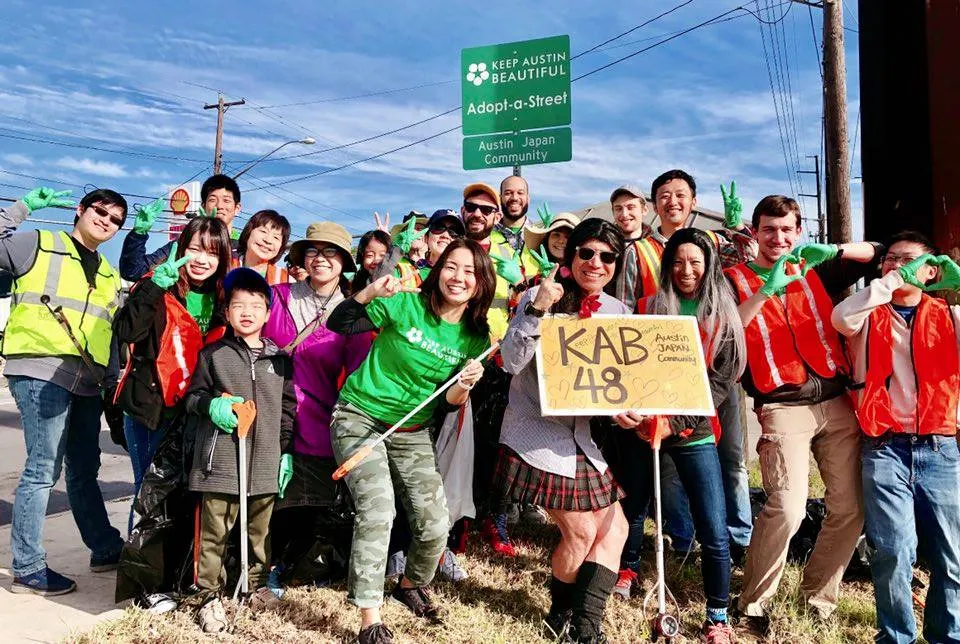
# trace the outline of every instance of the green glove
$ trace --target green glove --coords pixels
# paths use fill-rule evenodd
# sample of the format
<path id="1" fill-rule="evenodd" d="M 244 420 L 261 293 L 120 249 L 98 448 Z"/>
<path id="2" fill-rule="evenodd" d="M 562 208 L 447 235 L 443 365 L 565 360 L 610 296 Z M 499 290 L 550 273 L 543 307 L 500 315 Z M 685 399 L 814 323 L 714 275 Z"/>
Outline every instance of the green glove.
<path id="1" fill-rule="evenodd" d="M 495 266 L 496 274 L 504 279 L 511 285 L 516 285 L 523 281 L 524 276 L 518 259 L 516 255 L 510 258 L 505 258 L 497 254 L 491 254 L 490 257 Z"/>
<path id="2" fill-rule="evenodd" d="M 925 291 L 954 290 L 960 289 L 960 268 L 948 255 L 941 255 L 933 259 L 931 263 L 938 266 L 941 270 L 940 280 L 928 286 L 923 287 Z"/>
<path id="3" fill-rule="evenodd" d="M 72 190 L 56 191 L 50 188 L 43 187 L 39 187 L 25 194 L 21 199 L 30 213 L 51 206 L 72 207 L 76 206 L 75 202 L 65 198 L 72 194 Z"/>
<path id="4" fill-rule="evenodd" d="M 342 275 L 346 280 L 351 281 L 354 279 L 357 273 L 348 271 L 344 271 L 343 270 Z"/>
<path id="5" fill-rule="evenodd" d="M 236 228 L 231 228 L 230 233 L 230 239 L 233 240 L 238 240 L 241 234 L 240 230 Z"/>
<path id="6" fill-rule="evenodd" d="M 898 271 L 905 283 L 915 286 L 922 289 L 927 288 L 916 277 L 917 270 L 928 263 L 936 264 L 936 258 L 929 254 L 925 254 L 898 268 Z"/>
<path id="7" fill-rule="evenodd" d="M 410 252 L 413 243 L 422 237 L 428 232 L 428 227 L 420 231 L 416 231 L 416 217 L 411 217 L 406 226 L 396 237 L 394 242 L 401 250 L 404 255 Z"/>
<path id="8" fill-rule="evenodd" d="M 177 247 L 177 242 L 174 242 L 166 261 L 162 263 L 155 268 L 151 277 L 152 282 L 162 289 L 167 290 L 179 281 L 179 271 L 181 267 L 191 260 L 191 256 L 186 254 L 180 259 L 176 261 Z"/>
<path id="9" fill-rule="evenodd" d="M 230 396 L 228 397 L 219 397 L 212 399 L 209 406 L 208 413 L 213 423 L 219 428 L 226 433 L 231 433 L 238 427 L 238 419 L 231 407 L 235 403 L 244 403 L 244 398 L 237 396 Z"/>
<path id="10" fill-rule="evenodd" d="M 194 217 L 206 217 L 215 218 L 217 213 L 217 209 L 215 206 L 212 211 L 208 213 L 204 210 L 203 206 L 200 206 L 196 212 Z"/>
<path id="11" fill-rule="evenodd" d="M 291 480 L 294 472 L 293 458 L 293 454 L 283 454 L 281 458 L 278 479 L 278 484 L 279 490 L 278 495 L 282 500 L 284 497 L 286 488 Z"/>
<path id="12" fill-rule="evenodd" d="M 540 247 L 540 254 L 534 249 L 530 250 L 531 255 L 537 263 L 541 275 L 547 275 L 553 269 L 556 264 L 551 260 L 543 243 Z"/>
<path id="13" fill-rule="evenodd" d="M 552 222 L 554 217 L 552 212 L 548 204 L 545 201 L 542 205 L 537 208 L 537 212 L 541 220 L 541 224 L 543 228 L 549 228 Z"/>
<path id="14" fill-rule="evenodd" d="M 742 216 L 743 206 L 742 201 L 735 193 L 735 181 L 731 181 L 730 192 L 727 193 L 723 184 L 720 185 L 724 208 L 724 226 L 728 229 L 738 229 L 742 224 Z"/>
<path id="15" fill-rule="evenodd" d="M 791 254 L 797 261 L 791 263 L 798 263 L 801 259 L 805 261 L 802 271 L 803 276 L 811 269 L 826 261 L 833 259 L 837 256 L 839 249 L 836 244 L 825 244 L 811 243 L 801 245 L 794 248 Z"/>
<path id="16" fill-rule="evenodd" d="M 133 226 L 134 233 L 142 234 L 148 234 L 159 215 L 163 212 L 165 198 L 161 197 L 145 207 L 141 207 L 137 209 L 137 214 Z"/>
<path id="17" fill-rule="evenodd" d="M 787 275 L 785 266 L 787 262 L 798 265 L 799 261 L 794 255 L 787 254 L 778 259 L 771 269 L 769 274 L 766 279 L 764 285 L 758 290 L 768 297 L 772 297 L 785 291 L 789 284 L 803 277 L 801 273 L 793 275 Z"/>

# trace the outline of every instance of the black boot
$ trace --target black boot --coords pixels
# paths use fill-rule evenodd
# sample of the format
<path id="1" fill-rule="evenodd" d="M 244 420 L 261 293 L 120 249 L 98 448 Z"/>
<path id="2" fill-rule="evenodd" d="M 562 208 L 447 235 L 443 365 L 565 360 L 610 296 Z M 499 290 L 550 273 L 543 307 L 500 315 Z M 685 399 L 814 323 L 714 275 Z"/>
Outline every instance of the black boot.
<path id="1" fill-rule="evenodd" d="M 574 583 L 564 582 L 552 576 L 550 584 L 551 604 L 550 610 L 543 620 L 543 635 L 545 639 L 557 642 L 568 641 L 566 637 L 569 630 L 573 600 Z"/>
<path id="2" fill-rule="evenodd" d="M 603 615 L 606 603 L 618 578 L 618 573 L 595 562 L 584 562 L 580 568 L 574 585 L 571 627 L 571 631 L 577 642 L 601 643 L 607 641 L 602 632 Z"/>

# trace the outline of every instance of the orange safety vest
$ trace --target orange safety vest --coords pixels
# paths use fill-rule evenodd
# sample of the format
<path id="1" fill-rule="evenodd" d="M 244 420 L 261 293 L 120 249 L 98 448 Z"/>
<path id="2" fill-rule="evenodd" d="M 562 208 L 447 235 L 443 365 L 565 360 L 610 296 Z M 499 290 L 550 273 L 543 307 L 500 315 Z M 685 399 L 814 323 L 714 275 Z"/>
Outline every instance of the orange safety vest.
<path id="1" fill-rule="evenodd" d="M 274 263 L 268 263 L 267 268 L 264 274 L 264 277 L 270 287 L 277 285 L 289 283 L 289 275 L 286 269 Z M 232 255 L 230 265 L 230 270 L 244 266 L 242 259 L 236 255 Z"/>
<path id="2" fill-rule="evenodd" d="M 660 277 L 662 258 L 665 245 L 650 235 L 633 242 L 635 249 L 638 271 L 638 280 L 641 286 L 643 296 L 650 296 L 656 293 L 660 287 Z M 720 237 L 712 231 L 704 231 L 711 239 L 719 250 L 720 244 Z"/>
<path id="3" fill-rule="evenodd" d="M 839 336 L 831 323 L 833 304 L 817 274 L 811 271 L 803 278 L 792 282 L 786 289 L 786 302 L 780 297 L 770 297 L 745 330 L 745 334 L 750 372 L 755 387 L 762 393 L 769 393 L 785 385 L 801 385 L 807 381 L 809 368 L 823 378 L 833 378 L 839 373 L 848 374 L 850 370 Z M 725 272 L 732 279 L 741 303 L 753 296 L 765 282 L 745 263 L 728 268 Z M 795 274 L 800 270 L 796 265 L 786 264 L 788 274 Z"/>
<path id="4" fill-rule="evenodd" d="M 960 360 L 957 349 L 956 331 L 949 307 L 944 301 L 923 295 L 910 329 L 912 358 L 917 386 L 917 431 L 921 434 L 955 435 L 957 428 L 957 411 L 960 398 Z M 893 370 L 892 332 L 891 328 L 893 313 L 888 305 L 874 309 L 868 320 L 866 370 L 864 388 L 860 394 L 857 415 L 863 430 L 869 437 L 881 436 L 889 430 L 902 433 L 903 429 L 892 413 L 889 386 Z"/>
<path id="5" fill-rule="evenodd" d="M 199 326 L 183 305 L 170 292 L 163 295 L 164 305 L 165 325 L 157 352 L 155 371 L 165 407 L 173 407 L 182 399 L 190 383 L 198 358 L 199 351 L 206 345 L 216 341 L 224 336 L 227 327 L 222 326 L 207 330 L 206 337 L 202 333 Z M 115 398 L 117 399 L 127 377 L 132 370 L 134 346 L 132 342 L 129 347 L 127 364 L 120 376 Z"/>

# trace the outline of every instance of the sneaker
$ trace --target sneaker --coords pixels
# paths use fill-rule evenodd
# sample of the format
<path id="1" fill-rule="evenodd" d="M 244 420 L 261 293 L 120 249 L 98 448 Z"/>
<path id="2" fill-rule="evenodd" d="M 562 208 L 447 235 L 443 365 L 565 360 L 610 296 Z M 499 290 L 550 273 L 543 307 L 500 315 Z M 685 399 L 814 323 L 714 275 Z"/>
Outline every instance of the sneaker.
<path id="1" fill-rule="evenodd" d="M 612 590 L 613 595 L 624 600 L 629 600 L 631 596 L 632 587 L 637 583 L 638 576 L 636 572 L 630 569 L 621 569 L 618 574 L 618 578 Z"/>
<path id="2" fill-rule="evenodd" d="M 726 623 L 715 623 L 707 620 L 704 625 L 702 631 L 702 637 L 701 641 L 707 644 L 732 644 L 736 641 L 734 637 L 734 632 L 731 626 Z"/>
<path id="3" fill-rule="evenodd" d="M 277 599 L 282 599 L 285 592 L 285 588 L 282 582 L 282 576 L 285 568 L 284 568 L 283 564 L 277 564 L 269 571 L 267 582 L 267 588 L 275 595 Z"/>
<path id="4" fill-rule="evenodd" d="M 54 596 L 67 594 L 76 590 L 77 586 L 74 581 L 48 568 L 46 568 L 35 573 L 15 578 L 11 586 L 11 593 L 30 593 L 43 596 Z"/>
<path id="5" fill-rule="evenodd" d="M 397 551 L 390 555 L 388 559 L 385 578 L 392 580 L 395 580 L 402 576 L 405 571 L 406 559 L 406 554 L 402 551 Z"/>
<path id="6" fill-rule="evenodd" d="M 429 594 L 425 587 L 413 588 L 404 588 L 398 583 L 394 588 L 390 596 L 405 606 L 415 615 L 437 623 L 440 619 L 437 607 L 433 604 Z"/>
<path id="7" fill-rule="evenodd" d="M 562 644 L 568 644 L 574 641 L 569 636 L 571 615 L 571 611 L 567 611 L 558 614 L 552 613 L 548 613 L 542 621 L 542 635 L 543 639 Z"/>
<path id="8" fill-rule="evenodd" d="M 438 569 L 439 574 L 445 579 L 454 583 L 462 581 L 468 578 L 469 574 L 460 565 L 454 553 L 450 550 L 446 549 L 441 557 Z"/>
<path id="9" fill-rule="evenodd" d="M 507 529 L 506 515 L 498 515 L 493 518 L 486 518 L 482 525 L 482 534 L 494 550 L 496 552 L 508 557 L 515 557 L 517 554 L 516 550 L 511 542 Z"/>
<path id="10" fill-rule="evenodd" d="M 134 599 L 133 605 L 149 613 L 156 614 L 162 614 L 173 610 L 177 608 L 177 602 L 166 594 L 158 593 L 152 594 L 142 594 Z"/>
<path id="11" fill-rule="evenodd" d="M 525 523 L 533 525 L 545 525 L 549 523 L 549 517 L 547 513 L 542 507 L 534 505 L 526 505 L 520 517 L 520 520 Z"/>
<path id="12" fill-rule="evenodd" d="M 513 525 L 517 524 L 520 520 L 521 516 L 519 505 L 515 503 L 510 503 L 507 508 L 505 516 L 506 516 L 506 521 L 508 525 Z"/>
<path id="13" fill-rule="evenodd" d="M 357 644 L 393 644 L 393 633 L 382 623 L 376 623 L 364 628 L 358 633 Z"/>
<path id="14" fill-rule="evenodd" d="M 215 633 L 219 633 L 226 629 L 227 625 L 227 621 L 225 611 L 222 603 L 219 598 L 215 598 L 205 604 L 200 610 L 198 616 L 199 625 L 203 632 L 211 634 Z"/>
<path id="15" fill-rule="evenodd" d="M 582 622 L 580 626 L 587 626 L 586 633 L 581 633 L 576 624 L 572 624 L 569 632 L 567 636 L 569 642 L 573 642 L 577 644 L 607 644 L 608 640 L 606 636 L 602 631 L 600 624 L 587 620 Z"/>
<path id="16" fill-rule="evenodd" d="M 91 571 L 96 573 L 105 572 L 116 570 L 119 566 L 121 551 L 117 551 L 115 554 L 105 557 L 91 557 L 89 567 Z"/>
<path id="17" fill-rule="evenodd" d="M 249 605 L 252 611 L 258 611 L 267 610 L 280 605 L 280 599 L 276 596 L 272 590 L 266 587 L 260 587 L 253 592 L 249 597 Z"/>

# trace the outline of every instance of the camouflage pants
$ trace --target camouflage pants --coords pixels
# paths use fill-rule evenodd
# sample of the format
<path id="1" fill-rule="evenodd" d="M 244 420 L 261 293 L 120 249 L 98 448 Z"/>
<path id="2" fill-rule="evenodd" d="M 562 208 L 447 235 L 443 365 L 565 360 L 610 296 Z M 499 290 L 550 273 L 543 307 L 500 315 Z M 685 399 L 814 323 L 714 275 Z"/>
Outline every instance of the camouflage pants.
<path id="1" fill-rule="evenodd" d="M 395 433 L 380 445 L 345 477 L 356 511 L 348 577 L 348 601 L 361 608 L 378 607 L 383 602 L 385 576 L 391 528 L 395 514 L 395 493 L 399 495 L 410 521 L 412 540 L 406 563 L 405 575 L 416 587 L 429 584 L 435 573 L 446 542 L 449 518 L 441 477 L 438 472 L 429 431 L 425 428 L 413 432 Z M 348 404 L 338 404 L 334 410 L 331 423 L 331 432 L 335 458 L 340 464 L 389 427 Z"/>

